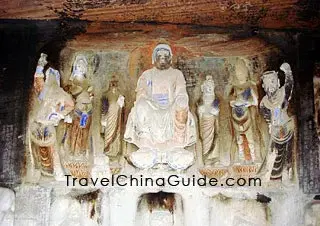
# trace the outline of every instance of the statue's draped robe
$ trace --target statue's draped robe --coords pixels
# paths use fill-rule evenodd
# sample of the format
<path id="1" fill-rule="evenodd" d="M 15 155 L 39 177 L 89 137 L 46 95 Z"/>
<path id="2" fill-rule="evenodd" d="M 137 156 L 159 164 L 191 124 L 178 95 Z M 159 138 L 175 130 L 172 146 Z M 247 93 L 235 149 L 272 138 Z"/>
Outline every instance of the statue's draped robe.
<path id="1" fill-rule="evenodd" d="M 69 126 L 66 134 L 67 140 L 66 142 L 68 151 L 71 156 L 76 156 L 85 155 L 89 149 L 89 135 L 92 118 L 92 104 L 88 92 L 84 91 L 76 98 L 76 104 L 75 109 L 73 115 L 73 120 L 72 125 Z"/>
<path id="2" fill-rule="evenodd" d="M 112 92 L 110 89 L 102 98 L 102 111 L 101 120 L 106 121 L 106 126 L 101 129 L 103 129 L 104 147 L 104 151 L 108 157 L 113 159 L 117 157 L 121 151 L 120 133 L 121 121 L 121 114 L 122 114 L 120 105 L 117 102 L 118 98 L 120 94 L 118 91 Z"/>
<path id="3" fill-rule="evenodd" d="M 210 110 L 205 111 L 206 107 L 208 108 L 208 106 L 202 105 L 200 106 L 199 111 L 199 115 L 200 115 L 199 119 L 200 135 L 202 142 L 203 156 L 205 165 L 209 165 L 215 163 L 213 162 L 218 161 L 220 156 L 217 136 L 218 128 L 219 100 L 215 99 L 211 104 L 209 107 Z M 203 113 L 200 111 L 204 111 Z"/>
<path id="4" fill-rule="evenodd" d="M 194 120 L 188 108 L 188 97 L 186 89 L 186 83 L 182 72 L 176 69 L 171 68 L 164 70 L 160 70 L 155 67 L 144 72 L 139 79 L 136 90 L 137 96 L 135 104 L 129 116 L 124 137 L 127 142 L 133 143 L 139 147 L 146 147 L 153 148 L 156 144 L 159 148 L 162 144 L 166 147 L 184 147 L 195 143 L 195 133 Z M 179 115 L 183 110 L 187 117 L 186 123 L 182 123 L 179 120 Z"/>
<path id="5" fill-rule="evenodd" d="M 255 84 L 251 82 L 247 82 L 243 84 L 234 84 L 231 89 L 230 96 L 231 94 L 231 100 L 239 101 L 245 103 L 250 103 L 250 106 L 231 107 L 231 124 L 233 128 L 233 132 L 234 140 L 233 145 L 239 142 L 239 138 L 242 141 L 241 144 L 243 148 L 243 158 L 248 161 L 253 160 L 251 155 L 255 155 L 255 159 L 259 162 L 262 161 L 262 156 L 264 156 L 264 143 L 261 131 L 263 129 L 256 125 L 260 122 L 259 114 L 255 105 L 254 97 L 255 98 L 257 97 L 257 93 Z M 232 160 L 236 162 L 239 161 L 239 156 L 234 154 L 234 148 L 231 154 Z M 249 144 L 253 145 L 255 146 L 251 148 L 255 151 L 250 150 Z"/>

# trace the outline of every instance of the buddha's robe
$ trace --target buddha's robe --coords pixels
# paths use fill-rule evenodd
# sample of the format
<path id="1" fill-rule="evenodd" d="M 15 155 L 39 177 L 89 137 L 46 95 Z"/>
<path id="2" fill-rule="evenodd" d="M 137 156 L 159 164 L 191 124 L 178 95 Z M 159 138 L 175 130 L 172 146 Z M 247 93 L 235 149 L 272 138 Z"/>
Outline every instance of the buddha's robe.
<path id="1" fill-rule="evenodd" d="M 179 147 L 185 147 L 194 144 L 196 137 L 194 119 L 189 110 L 188 103 L 188 97 L 186 89 L 186 83 L 182 72 L 176 69 L 170 68 L 163 70 L 159 70 L 155 66 L 142 74 L 138 81 L 136 92 L 137 92 L 136 101 L 129 116 L 124 137 L 126 141 L 134 144 L 141 148 L 154 148 L 163 149 Z"/>

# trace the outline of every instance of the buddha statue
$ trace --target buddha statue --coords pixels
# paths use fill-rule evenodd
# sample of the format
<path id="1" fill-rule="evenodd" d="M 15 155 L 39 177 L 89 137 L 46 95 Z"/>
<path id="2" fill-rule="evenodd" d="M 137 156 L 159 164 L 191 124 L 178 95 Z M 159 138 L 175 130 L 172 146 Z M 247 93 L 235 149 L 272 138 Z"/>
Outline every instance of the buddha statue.
<path id="1" fill-rule="evenodd" d="M 171 67 L 172 61 L 172 51 L 169 45 L 165 44 L 160 44 L 155 47 L 152 56 L 152 61 L 154 67 L 142 73 L 138 81 L 136 91 L 136 100 L 132 109 L 129 115 L 124 136 L 125 141 L 135 144 L 140 149 L 132 153 L 130 157 L 131 162 L 136 166 L 140 168 L 150 168 L 158 163 L 167 164 L 174 169 L 185 169 L 193 163 L 194 159 L 193 153 L 184 149 L 184 147 L 194 144 L 196 140 L 196 136 L 194 119 L 189 110 L 188 102 L 189 100 L 187 92 L 185 79 L 181 71 Z"/>

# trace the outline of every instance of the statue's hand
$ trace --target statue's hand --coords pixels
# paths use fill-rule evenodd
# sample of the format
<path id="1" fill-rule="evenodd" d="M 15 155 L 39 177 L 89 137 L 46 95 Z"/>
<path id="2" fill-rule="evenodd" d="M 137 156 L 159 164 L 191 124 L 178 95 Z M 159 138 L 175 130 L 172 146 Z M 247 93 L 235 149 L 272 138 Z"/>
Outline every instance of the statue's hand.
<path id="1" fill-rule="evenodd" d="M 285 73 L 291 72 L 291 68 L 289 64 L 287 63 L 283 63 L 280 67 L 281 70 Z"/>
<path id="2" fill-rule="evenodd" d="M 159 106 L 156 102 L 149 99 L 146 99 L 146 101 L 148 104 L 150 106 L 155 110 L 159 109 Z"/>
<path id="3" fill-rule="evenodd" d="M 38 66 L 42 66 L 43 67 L 48 63 L 46 57 L 47 59 L 47 54 L 41 53 L 41 55 L 38 61 Z"/>
<path id="4" fill-rule="evenodd" d="M 72 123 L 72 117 L 68 114 L 66 117 L 65 115 L 64 122 L 70 124 Z"/>
<path id="5" fill-rule="evenodd" d="M 117 102 L 117 103 L 120 107 L 121 109 L 124 105 L 125 97 L 121 95 L 119 95 Z"/>
<path id="6" fill-rule="evenodd" d="M 234 101 L 230 101 L 230 106 L 233 107 L 248 107 L 252 105 L 251 103 L 250 105 L 250 102 L 242 100 L 232 100 Z"/>
<path id="7" fill-rule="evenodd" d="M 217 116 L 219 113 L 219 108 L 211 108 L 210 114 Z"/>
<path id="8" fill-rule="evenodd" d="M 107 121 L 103 119 L 101 119 L 101 122 L 100 122 L 103 127 L 107 127 Z"/>

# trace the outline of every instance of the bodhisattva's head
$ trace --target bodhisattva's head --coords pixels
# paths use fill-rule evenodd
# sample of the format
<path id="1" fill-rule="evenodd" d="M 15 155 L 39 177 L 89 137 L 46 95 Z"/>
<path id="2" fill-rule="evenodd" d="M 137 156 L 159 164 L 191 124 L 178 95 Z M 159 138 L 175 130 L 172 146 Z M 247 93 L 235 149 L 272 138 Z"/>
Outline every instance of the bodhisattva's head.
<path id="1" fill-rule="evenodd" d="M 214 78 L 210 75 L 208 75 L 207 74 L 206 79 L 201 87 L 201 91 L 203 92 L 203 98 L 205 99 L 209 97 L 214 98 L 215 94 L 215 85 L 213 79 Z"/>
<path id="2" fill-rule="evenodd" d="M 262 79 L 263 83 L 262 86 L 268 97 L 271 97 L 276 94 L 280 87 L 280 82 L 278 77 L 278 73 L 275 71 L 268 71 L 264 73 L 263 72 Z"/>
<path id="3" fill-rule="evenodd" d="M 171 66 L 172 60 L 172 52 L 170 46 L 165 44 L 160 44 L 158 45 L 157 45 L 153 52 L 152 58 L 152 62 L 158 69 L 163 70 L 167 69 Z"/>
<path id="4" fill-rule="evenodd" d="M 235 65 L 235 73 L 237 81 L 240 84 L 242 84 L 247 82 L 249 78 L 249 71 L 244 61 L 245 60 L 238 60 L 236 64 Z"/>
<path id="5" fill-rule="evenodd" d="M 88 69 L 88 63 L 86 57 L 83 55 L 78 55 L 75 60 L 73 66 L 72 74 L 69 80 L 70 80 L 72 84 L 71 91 L 72 95 L 76 95 L 80 93 L 83 89 L 87 89 L 88 87 L 87 74 L 86 76 Z"/>

